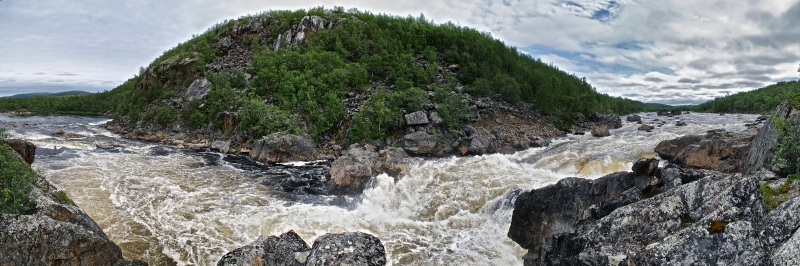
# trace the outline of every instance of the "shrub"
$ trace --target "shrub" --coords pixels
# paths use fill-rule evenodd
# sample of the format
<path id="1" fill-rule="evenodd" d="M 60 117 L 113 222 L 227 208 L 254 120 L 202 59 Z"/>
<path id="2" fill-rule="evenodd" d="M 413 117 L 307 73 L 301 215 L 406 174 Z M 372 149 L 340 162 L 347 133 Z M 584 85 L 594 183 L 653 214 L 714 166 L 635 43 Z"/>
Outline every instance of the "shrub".
<path id="1" fill-rule="evenodd" d="M 13 150 L 4 142 L 0 141 L 0 211 L 9 213 L 18 214 L 29 210 L 33 208 L 33 200 L 28 193 L 31 186 L 35 186 L 35 173 L 31 170 L 29 165 L 25 162 L 16 157 Z"/>
<path id="2" fill-rule="evenodd" d="M 799 121 L 789 120 L 778 118 L 774 118 L 773 123 L 775 126 L 775 134 L 777 139 L 779 140 L 774 146 L 775 153 L 772 162 L 773 165 L 780 165 L 785 167 L 785 171 L 784 174 L 797 174 L 800 169 L 800 142 L 800 128 Z"/>

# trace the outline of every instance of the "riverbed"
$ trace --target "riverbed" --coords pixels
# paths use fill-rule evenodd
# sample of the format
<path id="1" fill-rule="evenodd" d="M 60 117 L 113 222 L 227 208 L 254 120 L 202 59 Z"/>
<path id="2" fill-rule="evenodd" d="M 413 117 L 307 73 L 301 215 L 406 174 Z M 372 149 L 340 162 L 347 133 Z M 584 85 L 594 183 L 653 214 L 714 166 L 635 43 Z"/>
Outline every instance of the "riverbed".
<path id="1" fill-rule="evenodd" d="M 511 155 L 490 155 L 421 160 L 414 163 L 406 175 L 398 177 L 380 175 L 373 178 L 365 191 L 359 195 L 340 195 L 333 193 L 327 185 L 329 162 L 308 162 L 278 165 L 261 164 L 241 155 L 226 155 L 204 150 L 180 150 L 170 145 L 125 140 L 98 126 L 109 118 L 68 116 L 22 117 L 0 115 L 0 120 L 10 137 L 26 139 L 38 146 L 33 168 L 76 202 L 122 249 L 126 259 L 141 259 L 153 265 L 214 265 L 222 255 L 263 235 L 277 235 L 293 229 L 311 245 L 316 237 L 331 232 L 361 231 L 377 236 L 385 246 L 389 263 L 395 265 L 521 265 L 525 251 L 506 236 L 516 195 L 524 191 L 552 184 L 563 178 L 574 176 L 592 179 L 618 171 L 628 171 L 637 158 L 656 157 L 652 150 L 659 142 L 690 134 L 702 134 L 713 129 L 740 131 L 757 119 L 757 115 L 692 113 L 673 117 L 656 116 L 653 112 L 640 114 L 646 124 L 664 124 L 650 132 L 638 131 L 639 124 L 623 121 L 623 127 L 611 130 L 611 137 L 596 138 L 589 135 L 569 135 L 553 140 L 549 147 L 524 150 Z M 50 134 L 57 129 L 86 136 L 74 140 Z M 688 126 L 676 126 L 677 121 L 684 121 Z"/>

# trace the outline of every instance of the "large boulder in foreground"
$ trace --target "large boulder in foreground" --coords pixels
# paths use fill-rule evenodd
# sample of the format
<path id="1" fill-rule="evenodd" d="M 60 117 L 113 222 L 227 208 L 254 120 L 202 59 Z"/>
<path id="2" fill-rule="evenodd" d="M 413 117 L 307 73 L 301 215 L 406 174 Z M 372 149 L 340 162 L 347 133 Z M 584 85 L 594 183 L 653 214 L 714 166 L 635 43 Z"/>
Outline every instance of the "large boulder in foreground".
<path id="1" fill-rule="evenodd" d="M 330 183 L 338 189 L 348 193 L 360 193 L 365 187 L 371 177 L 386 173 L 396 178 L 398 178 L 409 170 L 412 160 L 402 148 L 392 148 L 376 151 L 376 147 L 371 145 L 358 146 L 353 144 L 346 154 L 337 158 L 331 165 L 330 174 L 331 176 Z"/>
<path id="2" fill-rule="evenodd" d="M 625 173 L 616 173 L 593 181 L 573 179 L 566 179 L 556 184 L 521 194 L 516 201 L 509 236 L 530 252 L 523 257 L 526 265 L 662 265 L 666 264 L 685 265 L 712 265 L 723 264 L 762 265 L 769 257 L 760 236 L 759 226 L 766 215 L 758 182 L 755 178 L 720 173 L 715 171 L 670 168 L 658 170 L 656 176 L 651 179 L 650 187 L 639 191 L 632 190 L 635 186 L 613 198 L 628 200 L 615 200 L 618 204 L 610 205 L 601 203 L 610 199 L 597 200 L 598 192 L 592 188 L 597 183 L 611 182 L 625 186 Z M 642 162 L 637 168 L 639 172 L 649 172 L 652 167 Z M 595 212 L 601 205 L 606 206 L 606 212 Z M 784 244 L 776 249 L 786 248 Z"/>
<path id="3" fill-rule="evenodd" d="M 682 167 L 713 170 L 729 173 L 738 172 L 742 170 L 743 160 L 750 147 L 751 142 L 758 132 L 756 129 L 749 129 L 744 131 L 735 133 L 722 130 L 714 130 L 710 131 L 704 136 L 696 135 L 683 137 L 671 140 L 663 141 L 656 146 L 655 151 L 660 157 L 678 165 Z"/>
<path id="4" fill-rule="evenodd" d="M 384 247 L 379 239 L 369 234 L 357 232 L 350 232 L 339 234 L 326 234 L 317 238 L 310 249 L 305 241 L 292 231 L 290 231 L 278 237 L 274 236 L 260 236 L 256 241 L 228 253 L 218 261 L 217 266 L 252 266 L 283 265 L 290 266 L 343 265 L 356 265 L 375 266 L 386 265 L 386 260 Z"/>
<path id="5" fill-rule="evenodd" d="M 266 136 L 255 143 L 250 154 L 251 158 L 264 163 L 279 163 L 293 161 L 308 161 L 315 160 L 319 157 L 319 153 L 312 139 L 307 134 L 297 135 L 291 134 L 287 132 L 278 132 Z"/>

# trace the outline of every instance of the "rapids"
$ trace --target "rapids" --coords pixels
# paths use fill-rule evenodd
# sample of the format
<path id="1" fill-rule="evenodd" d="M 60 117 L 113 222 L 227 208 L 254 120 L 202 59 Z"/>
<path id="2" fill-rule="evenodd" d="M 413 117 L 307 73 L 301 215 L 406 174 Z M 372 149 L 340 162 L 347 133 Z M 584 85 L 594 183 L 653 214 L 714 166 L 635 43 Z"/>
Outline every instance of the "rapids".
<path id="1" fill-rule="evenodd" d="M 554 140 L 548 148 L 533 148 L 510 155 L 490 155 L 417 161 L 408 174 L 397 180 L 385 174 L 375 177 L 362 195 L 338 195 L 325 185 L 328 164 L 324 162 L 277 165 L 263 165 L 242 156 L 226 155 L 205 151 L 176 150 L 167 145 L 137 142 L 120 138 L 97 126 L 108 118 L 65 116 L 31 117 L 0 116 L 9 137 L 27 139 L 38 146 L 33 168 L 57 187 L 64 190 L 122 249 L 126 259 L 141 259 L 153 265 L 214 265 L 224 253 L 255 240 L 259 235 L 277 235 L 293 229 L 311 245 L 316 237 L 329 232 L 362 231 L 379 237 L 385 246 L 389 263 L 395 265 L 521 265 L 525 251 L 506 236 L 516 196 L 523 191 L 552 184 L 565 177 L 576 176 L 593 179 L 617 171 L 628 171 L 636 159 L 655 156 L 652 149 L 661 141 L 689 134 L 702 134 L 711 129 L 723 128 L 732 131 L 741 131 L 758 116 L 752 115 L 685 114 L 675 118 L 659 117 L 652 113 L 640 114 L 646 123 L 653 124 L 654 119 L 667 120 L 666 124 L 650 133 L 637 130 L 639 124 L 624 122 L 622 128 L 611 130 L 612 136 L 604 138 L 570 135 Z M 49 135 L 56 128 L 85 135 L 85 138 L 67 140 Z M 685 127 L 674 126 L 679 119 L 688 123 Z"/>

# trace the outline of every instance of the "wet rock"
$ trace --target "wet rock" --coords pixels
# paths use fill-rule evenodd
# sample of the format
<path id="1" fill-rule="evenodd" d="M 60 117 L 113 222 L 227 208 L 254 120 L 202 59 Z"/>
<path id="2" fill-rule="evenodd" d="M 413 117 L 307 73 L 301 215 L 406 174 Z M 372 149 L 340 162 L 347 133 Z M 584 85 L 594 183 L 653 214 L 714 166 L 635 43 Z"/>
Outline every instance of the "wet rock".
<path id="1" fill-rule="evenodd" d="M 224 154 L 228 153 L 230 150 L 230 148 L 228 142 L 224 141 L 214 141 L 213 143 L 212 141 L 211 147 L 210 147 L 212 151 L 216 151 Z M 179 143 L 177 144 L 181 144 L 183 143 Z"/>
<path id="2" fill-rule="evenodd" d="M 686 126 L 687 124 L 687 123 L 682 121 L 678 121 L 676 124 L 676 126 Z"/>
<path id="3" fill-rule="evenodd" d="M 651 125 L 644 124 L 638 128 L 638 130 L 647 131 L 651 131 L 655 128 Z"/>
<path id="4" fill-rule="evenodd" d="M 57 129 L 51 132 L 53 133 L 50 134 L 55 135 L 63 135 L 66 133 L 62 130 L 64 129 L 59 129 L 61 128 Z"/>
<path id="5" fill-rule="evenodd" d="M 355 193 L 360 193 L 365 187 L 371 177 L 381 174 L 386 173 L 397 178 L 408 171 L 412 160 L 403 149 L 396 149 L 390 148 L 377 152 L 373 149 L 355 146 L 349 149 L 346 155 L 341 156 L 334 161 L 331 165 L 330 173 L 331 177 L 330 181 L 333 186 L 346 192 Z"/>
<path id="6" fill-rule="evenodd" d="M 301 265 L 305 265 L 307 257 L 311 249 L 302 238 L 293 231 L 282 234 L 278 237 L 272 236 L 267 237 L 262 235 L 256 240 L 245 246 L 241 247 L 226 254 L 218 261 L 217 266 L 241 266 L 284 265 L 290 266 Z"/>
<path id="7" fill-rule="evenodd" d="M 405 151 L 411 154 L 416 155 L 428 155 L 434 153 L 437 144 L 438 138 L 437 136 L 431 135 L 423 131 L 418 131 L 413 133 L 405 135 L 403 139 L 404 143 L 404 147 Z"/>
<path id="8" fill-rule="evenodd" d="M 635 115 L 631 115 L 627 116 L 626 120 L 629 122 L 640 122 L 642 118 L 638 115 L 634 114 Z"/>
<path id="9" fill-rule="evenodd" d="M 657 113 L 658 116 L 666 116 L 670 115 L 670 112 L 664 109 L 660 110 Z"/>
<path id="10" fill-rule="evenodd" d="M 33 143 L 27 141 L 15 139 L 4 140 L 15 152 L 21 156 L 21 157 L 26 163 L 31 164 L 34 162 L 36 147 Z"/>
<path id="11" fill-rule="evenodd" d="M 296 135 L 285 132 L 277 132 L 264 137 L 255 143 L 250 154 L 251 158 L 266 163 L 279 163 L 293 161 L 309 161 L 317 159 L 319 153 L 310 137 L 304 134 L 300 135 Z"/>
<path id="12" fill-rule="evenodd" d="M 505 146 L 498 148 L 496 151 L 496 153 L 508 155 L 514 154 L 516 151 L 513 147 L 509 146 Z"/>
<path id="13" fill-rule="evenodd" d="M 592 130 L 591 134 L 595 137 L 606 137 L 611 135 L 608 129 L 608 127 L 604 126 L 600 126 L 602 127 L 598 127 Z"/>
<path id="14" fill-rule="evenodd" d="M 666 141 L 660 142 L 654 149 L 657 154 L 663 159 L 667 160 L 671 160 L 676 157 L 687 147 L 700 141 L 704 139 L 702 135 L 690 135 Z"/>
<path id="15" fill-rule="evenodd" d="M 659 160 L 654 158 L 644 158 L 639 160 L 633 164 L 632 168 L 633 174 L 639 176 L 637 175 L 655 176 L 658 169 Z"/>
<path id="16" fill-rule="evenodd" d="M 212 86 L 211 82 L 206 79 L 197 79 L 188 87 L 186 93 L 185 98 L 189 101 L 197 100 L 205 98 L 208 92 Z M 223 40 L 227 39 L 230 43 L 230 37 L 227 37 Z"/>
<path id="17" fill-rule="evenodd" d="M 386 264 L 386 257 L 384 247 L 379 239 L 371 235 L 358 232 L 349 232 L 340 234 L 326 234 L 316 239 L 314 243 L 305 265 L 358 265 L 377 266 Z"/>
<path id="18" fill-rule="evenodd" d="M 427 116 L 424 111 L 419 111 L 404 115 L 406 123 L 409 126 L 420 125 L 424 125 L 429 123 Z"/>
<path id="19" fill-rule="evenodd" d="M 65 139 L 84 138 L 85 137 L 84 135 L 76 133 L 71 132 L 67 132 L 64 136 L 65 136 Z"/>

